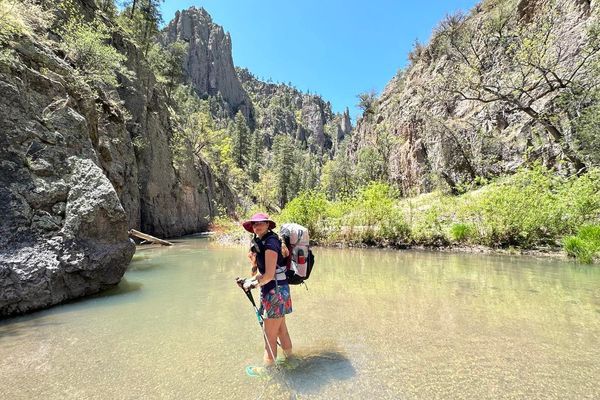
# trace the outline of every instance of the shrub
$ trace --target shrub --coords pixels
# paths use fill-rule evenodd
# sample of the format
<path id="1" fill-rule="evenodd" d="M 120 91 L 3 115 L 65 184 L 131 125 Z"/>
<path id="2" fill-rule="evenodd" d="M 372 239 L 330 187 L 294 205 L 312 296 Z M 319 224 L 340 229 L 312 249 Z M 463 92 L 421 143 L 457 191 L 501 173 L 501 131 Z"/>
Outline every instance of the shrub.
<path id="1" fill-rule="evenodd" d="M 584 175 L 572 178 L 563 186 L 559 193 L 562 213 L 561 221 L 564 233 L 574 233 L 578 227 L 600 220 L 600 169 L 593 169 Z"/>
<path id="2" fill-rule="evenodd" d="M 323 225 L 320 223 L 327 217 L 328 211 L 330 205 L 324 193 L 315 191 L 307 191 L 302 193 L 287 204 L 277 219 L 283 223 L 288 222 L 294 222 L 304 226 L 308 229 L 312 238 L 316 240 L 324 238 Z"/>
<path id="3" fill-rule="evenodd" d="M 503 179 L 492 184 L 483 193 L 479 201 L 472 203 L 470 214 L 479 217 L 482 223 L 482 239 L 484 244 L 495 246 L 517 245 L 528 247 L 540 241 L 548 241 L 562 231 L 561 211 L 556 192 L 560 184 L 560 179 L 553 176 L 549 170 L 539 166 L 529 170 L 523 169 L 507 179 Z"/>
<path id="4" fill-rule="evenodd" d="M 588 225 L 580 228 L 577 236 L 572 236 L 565 238 L 564 243 L 563 241 L 564 248 L 568 255 L 574 257 L 579 261 L 583 263 L 592 263 L 594 258 L 600 251 L 600 225 Z"/>
<path id="5" fill-rule="evenodd" d="M 542 167 L 538 166 L 528 170 L 524 169 L 512 176 L 501 178 L 495 182 L 460 196 L 450 196 L 437 192 L 425 194 L 412 198 L 399 200 L 397 191 L 385 183 L 375 182 L 358 189 L 355 197 L 341 201 L 328 202 L 323 192 L 305 192 L 289 203 L 279 218 L 282 222 L 293 221 L 307 226 L 315 238 L 322 242 L 334 243 L 339 242 L 374 245 L 410 243 L 433 246 L 446 245 L 452 241 L 495 246 L 510 246 L 527 247 L 556 242 L 559 238 L 577 232 L 577 236 L 566 237 L 562 242 L 566 252 L 584 262 L 590 262 L 600 250 L 600 175 L 599 170 L 592 170 L 580 177 L 563 178 Z"/>
<path id="6" fill-rule="evenodd" d="M 600 249 L 600 225 L 589 225 L 581 227 L 577 236 L 583 240 L 587 241 L 591 245 L 593 249 Z"/>
<path id="7" fill-rule="evenodd" d="M 473 233 L 473 229 L 470 225 L 461 223 L 457 223 L 452 225 L 450 229 L 450 237 L 455 241 L 459 242 L 463 242 L 470 238 Z"/>
<path id="8" fill-rule="evenodd" d="M 83 74 L 85 79 L 89 82 L 99 83 L 102 82 L 113 86 L 117 85 L 116 73 L 119 72 L 126 74 L 128 73 L 123 64 L 126 59 L 126 57 L 118 52 L 115 48 L 107 44 L 110 38 L 110 34 L 105 26 L 101 23 L 97 21 L 91 23 L 79 22 L 73 19 L 65 25 L 63 36 L 64 40 L 64 50 Z"/>
<path id="9" fill-rule="evenodd" d="M 452 220 L 452 211 L 457 206 L 454 197 L 445 196 L 440 192 L 434 192 L 409 199 L 403 202 L 405 213 L 409 217 L 410 229 L 410 238 L 413 243 L 421 245 L 431 246 L 448 245 L 448 239 L 446 236 L 447 226 Z"/>
<path id="10" fill-rule="evenodd" d="M 407 240 L 409 235 L 409 228 L 402 211 L 397 205 L 398 191 L 386 183 L 378 182 L 373 182 L 359 190 L 356 198 L 348 201 L 350 208 L 349 212 L 343 219 L 344 225 L 356 228 L 349 231 L 347 236 L 352 240 L 369 244 L 381 244 L 396 243 Z"/>
<path id="11" fill-rule="evenodd" d="M 44 10 L 40 5 L 30 0 L 2 0 L 0 3 L 0 43 L 5 44 L 12 37 L 20 35 L 32 35 L 36 29 L 45 29 L 52 23 L 52 14 L 48 11 Z"/>
<path id="12" fill-rule="evenodd" d="M 568 255 L 574 257 L 579 261 L 583 263 L 592 263 L 594 258 L 600 251 L 600 225 L 588 225 L 580 228 L 577 236 L 570 236 L 565 238 L 563 242 L 563 246 Z"/>
<path id="13" fill-rule="evenodd" d="M 360 190 L 354 203 L 358 214 L 361 220 L 365 225 L 372 226 L 380 223 L 390 217 L 389 213 L 391 212 L 398 196 L 398 192 L 387 184 L 380 182 L 372 182 Z"/>

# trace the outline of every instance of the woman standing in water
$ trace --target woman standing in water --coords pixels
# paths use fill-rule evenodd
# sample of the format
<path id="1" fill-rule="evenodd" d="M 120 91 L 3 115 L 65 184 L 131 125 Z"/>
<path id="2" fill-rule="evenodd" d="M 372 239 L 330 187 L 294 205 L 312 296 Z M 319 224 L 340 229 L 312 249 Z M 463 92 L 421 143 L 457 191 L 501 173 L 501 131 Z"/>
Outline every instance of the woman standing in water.
<path id="1" fill-rule="evenodd" d="M 286 260 L 282 252 L 281 242 L 276 234 L 272 232 L 276 225 L 267 214 L 258 213 L 242 224 L 245 230 L 254 234 L 253 244 L 249 257 L 253 265 L 252 272 L 252 278 L 237 281 L 246 291 L 260 285 L 260 307 L 259 311 L 264 322 L 265 342 L 264 364 L 268 367 L 275 362 L 277 355 L 277 343 L 278 339 L 287 359 L 292 355 L 292 344 L 285 321 L 285 315 L 292 312 L 292 304 L 289 287 L 285 274 Z"/>

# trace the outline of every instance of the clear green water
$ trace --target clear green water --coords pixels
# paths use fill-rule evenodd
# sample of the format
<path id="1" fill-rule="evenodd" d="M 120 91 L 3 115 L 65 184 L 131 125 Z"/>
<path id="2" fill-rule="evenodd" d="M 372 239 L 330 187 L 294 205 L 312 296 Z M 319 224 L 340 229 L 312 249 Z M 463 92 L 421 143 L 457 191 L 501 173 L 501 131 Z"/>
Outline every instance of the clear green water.
<path id="1" fill-rule="evenodd" d="M 303 287 L 293 287 L 294 312 L 287 321 L 301 364 L 294 370 L 277 372 L 268 379 L 246 377 L 243 367 L 262 362 L 261 331 L 248 301 L 233 280 L 247 271 L 244 248 L 221 248 L 199 239 L 182 241 L 176 247 L 140 250 L 121 284 L 106 294 L 0 323 L 0 399 L 257 399 L 496 399 L 599 399 L 600 391 L 600 268 L 524 257 L 507 257 L 406 251 L 315 249 L 318 262 L 307 292 Z"/>

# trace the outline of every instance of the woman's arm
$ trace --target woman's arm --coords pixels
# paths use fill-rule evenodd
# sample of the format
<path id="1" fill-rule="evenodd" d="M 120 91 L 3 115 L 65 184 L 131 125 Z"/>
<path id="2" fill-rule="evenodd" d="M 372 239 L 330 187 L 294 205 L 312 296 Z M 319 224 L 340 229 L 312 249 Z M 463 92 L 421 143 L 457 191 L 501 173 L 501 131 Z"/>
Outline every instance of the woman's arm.
<path id="1" fill-rule="evenodd" d="M 252 266 L 251 271 L 251 276 L 252 276 L 256 275 L 257 271 L 256 257 L 256 253 L 255 253 L 251 251 L 249 252 L 248 253 L 248 257 Z"/>
<path id="2" fill-rule="evenodd" d="M 259 285 L 263 285 L 269 282 L 274 279 L 275 275 L 276 266 L 278 255 L 275 251 L 267 249 L 265 252 L 265 275 L 257 275 L 256 280 L 258 281 Z"/>

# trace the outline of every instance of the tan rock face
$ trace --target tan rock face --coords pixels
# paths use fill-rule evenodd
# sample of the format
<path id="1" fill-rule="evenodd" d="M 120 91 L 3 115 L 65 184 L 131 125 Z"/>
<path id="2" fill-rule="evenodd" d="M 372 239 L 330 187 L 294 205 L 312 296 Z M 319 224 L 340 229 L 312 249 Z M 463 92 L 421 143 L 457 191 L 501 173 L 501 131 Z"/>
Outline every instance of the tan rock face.
<path id="1" fill-rule="evenodd" d="M 484 102 L 463 99 L 446 84 L 452 79 L 459 81 L 463 78 L 449 52 L 441 28 L 433 34 L 431 43 L 413 52 L 411 65 L 392 79 L 377 100 L 374 114 L 364 116 L 358 121 L 351 148 L 355 155 L 377 135 L 383 132 L 392 134 L 397 139 L 389 159 L 390 180 L 400 183 L 406 194 L 430 191 L 441 183 L 451 186 L 473 181 L 477 176 L 490 177 L 513 172 L 521 165 L 536 160 L 569 173 L 573 173 L 574 165 L 565 155 L 564 147 L 551 137 L 541 123 L 506 101 Z M 575 0 L 564 0 L 565 7 L 556 18 L 556 24 L 552 26 L 552 39 L 547 52 L 548 62 L 562 76 L 569 76 L 585 45 L 585 32 L 598 17 L 598 6 L 591 2 Z M 498 5 L 505 5 L 510 11 L 510 28 L 513 34 L 526 39 L 535 25 L 543 26 L 542 18 L 549 18 L 544 8 L 549 2 L 545 0 L 500 0 L 483 2 L 472 10 L 465 23 L 474 27 L 476 34 L 498 17 Z M 489 53 L 483 63 L 488 80 L 505 92 L 510 93 L 509 87 L 518 87 L 523 78 L 512 60 Z M 538 93 L 532 91 L 532 96 L 539 96 L 531 106 L 541 114 L 547 113 L 560 122 L 564 131 L 564 141 L 571 141 L 569 125 L 558 101 L 560 90 L 541 95 L 545 88 L 541 86 Z M 480 35 L 473 40 L 478 45 L 491 38 Z M 528 101 L 527 96 L 523 96 L 523 103 Z M 462 91 L 470 90 L 465 86 Z"/>
<path id="2" fill-rule="evenodd" d="M 177 12 L 174 18 L 165 29 L 161 38 L 161 42 L 166 45 L 179 40 L 188 43 L 188 54 L 184 64 L 184 69 L 187 77 L 199 96 L 215 96 L 220 95 L 225 102 L 229 113 L 233 117 L 239 110 L 243 113 L 246 119 L 252 125 L 254 120 L 250 98 L 243 89 L 235 71 L 232 56 L 230 35 L 224 31 L 222 27 L 212 22 L 212 18 L 204 9 L 192 7 L 186 10 Z"/>

